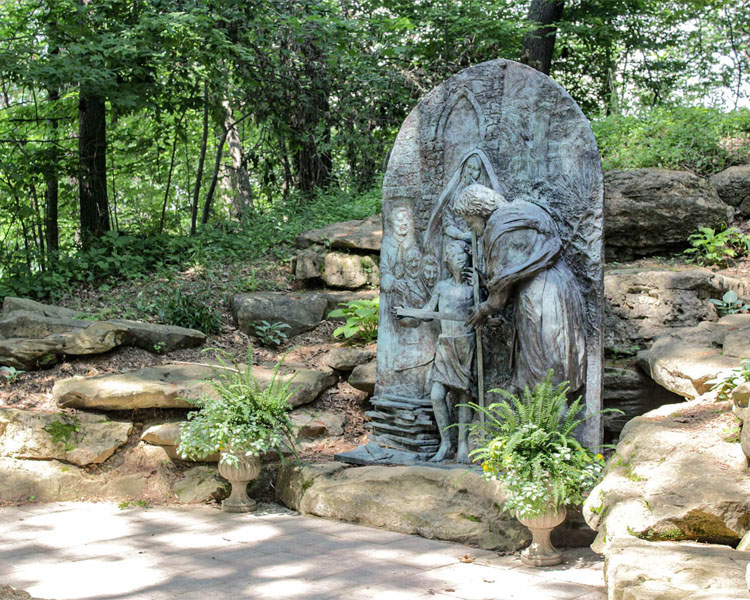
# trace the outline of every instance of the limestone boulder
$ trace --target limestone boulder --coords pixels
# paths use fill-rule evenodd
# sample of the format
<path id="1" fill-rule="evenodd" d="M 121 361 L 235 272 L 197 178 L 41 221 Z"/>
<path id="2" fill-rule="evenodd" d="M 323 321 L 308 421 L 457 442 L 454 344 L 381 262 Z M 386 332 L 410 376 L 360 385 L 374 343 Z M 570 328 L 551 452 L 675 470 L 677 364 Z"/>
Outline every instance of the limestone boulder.
<path id="1" fill-rule="evenodd" d="M 371 395 L 374 393 L 376 374 L 376 368 L 377 362 L 374 360 L 367 363 L 361 364 L 355 367 L 352 372 L 347 381 L 352 387 L 365 392 Z"/>
<path id="2" fill-rule="evenodd" d="M 704 268 L 655 268 L 621 268 L 607 269 L 604 279 L 605 299 L 605 316 L 604 343 L 608 354 L 613 356 L 632 355 L 647 345 L 654 337 L 675 327 L 693 326 L 703 321 L 716 321 L 718 317 L 715 307 L 708 299 L 721 297 L 725 290 L 734 288 L 734 283 Z"/>
<path id="3" fill-rule="evenodd" d="M 210 382 L 220 370 L 220 367 L 203 364 L 170 363 L 126 373 L 101 375 L 88 377 L 80 376 L 57 381 L 52 392 L 54 399 L 60 407 L 106 410 L 126 410 L 152 408 L 189 408 L 202 396 L 215 394 Z M 324 391 L 335 384 L 339 378 L 331 371 L 319 371 L 284 365 L 278 375 L 280 383 L 291 379 L 290 390 L 292 394 L 289 402 L 294 407 L 314 401 Z M 267 385 L 272 381 L 274 370 L 273 364 L 253 366 L 253 373 L 261 387 Z"/>
<path id="4" fill-rule="evenodd" d="M 747 338 L 750 334 L 750 315 L 742 314 L 724 316 L 717 323 L 705 322 L 693 327 L 678 328 L 657 338 L 649 350 L 641 351 L 638 356 L 639 365 L 661 386 L 677 394 L 687 398 L 695 398 L 711 390 L 717 380 L 723 377 L 739 366 L 742 358 L 746 358 Z"/>
<path id="5" fill-rule="evenodd" d="M 22 459 L 54 459 L 80 465 L 103 463 L 120 447 L 125 444 L 132 429 L 132 422 L 112 421 L 105 417 L 86 413 L 46 413 L 7 408 L 2 408 L 0 412 L 0 455 Z"/>
<path id="6" fill-rule="evenodd" d="M 705 180 L 689 172 L 650 168 L 629 170 L 615 170 L 604 173 L 604 213 L 606 252 L 608 259 L 629 259 L 634 257 L 669 253 L 687 248 L 687 239 L 699 226 L 718 227 L 730 221 L 734 210 L 722 201 L 714 188 Z"/>
<path id="7" fill-rule="evenodd" d="M 212 388 L 206 380 L 212 377 L 213 373 L 211 366 L 187 364 L 167 364 L 126 373 L 91 376 L 78 376 L 58 381 L 54 384 L 52 395 L 58 406 L 69 408 L 108 410 L 126 410 L 150 408 L 188 408 L 192 406 L 186 399 L 196 400 L 205 394 L 211 394 Z"/>
<path id="8" fill-rule="evenodd" d="M 69 319 L 81 319 L 85 317 L 90 316 L 85 313 L 62 307 L 44 304 L 30 299 L 6 296 L 3 301 L 3 308 L 2 313 L 4 317 L 15 311 L 20 311 L 36 313 L 46 317 Z"/>
<path id="9" fill-rule="evenodd" d="M 325 260 L 322 254 L 314 250 L 307 249 L 298 253 L 293 260 L 292 269 L 296 280 L 302 280 L 321 279 L 324 270 Z"/>
<path id="10" fill-rule="evenodd" d="M 325 361 L 328 366 L 337 371 L 342 371 L 346 372 L 351 371 L 358 366 L 371 361 L 375 358 L 375 350 L 370 348 L 336 347 L 331 349 L 325 357 Z"/>
<path id="11" fill-rule="evenodd" d="M 52 339 L 37 339 L 12 338 L 8 339 L 0 339 L 0 366 L 7 366 L 23 370 L 36 370 L 50 367 L 57 364 L 63 353 L 60 341 Z"/>
<path id="12" fill-rule="evenodd" d="M 370 300 L 379 296 L 379 290 L 375 289 L 369 290 L 324 290 L 319 293 L 325 299 L 327 303 L 325 311 L 326 319 L 330 312 L 340 307 L 341 304 L 359 300 Z M 343 321 L 342 316 L 331 319 L 335 321 Z"/>
<path id="13" fill-rule="evenodd" d="M 291 418 L 293 424 L 297 430 L 298 438 L 302 440 L 311 440 L 342 435 L 346 418 L 344 414 L 330 410 L 318 409 L 307 407 L 301 407 L 292 411 Z"/>
<path id="14" fill-rule="evenodd" d="M 710 177 L 709 181 L 716 190 L 722 201 L 731 206 L 739 208 L 740 212 L 743 216 L 750 216 L 750 164 L 730 167 Z"/>
<path id="15" fill-rule="evenodd" d="M 748 596 L 745 574 L 749 558 L 747 554 L 722 545 L 702 544 L 691 542 L 651 542 L 632 539 L 619 539 L 613 542 L 605 561 L 605 576 L 609 600 L 745 600 Z"/>
<path id="16" fill-rule="evenodd" d="M 319 325 L 325 317 L 329 301 L 323 295 L 316 293 L 257 292 L 233 296 L 231 303 L 231 309 L 238 326 L 243 332 L 254 335 L 253 324 L 264 319 L 270 323 L 280 322 L 289 325 L 289 329 L 285 330 L 290 337 L 313 329 Z"/>
<path id="17" fill-rule="evenodd" d="M 75 329 L 86 328 L 94 322 L 67 317 L 49 316 L 39 313 L 22 310 L 14 310 L 8 314 L 4 313 L 0 321 L 0 338 L 22 338 L 39 339 L 55 334 L 65 333 Z"/>
<path id="18" fill-rule="evenodd" d="M 149 323 L 129 320 L 111 320 L 106 322 L 119 332 L 122 340 L 122 345 L 137 347 L 151 352 L 164 353 L 180 349 L 198 347 L 206 341 L 206 334 L 197 330 L 175 326 Z"/>
<path id="19" fill-rule="evenodd" d="M 750 477 L 740 445 L 730 439 L 727 432 L 732 430 L 733 420 L 729 404 L 697 400 L 673 405 L 667 405 L 630 421 L 623 430 L 615 453 L 609 461 L 602 480 L 592 491 L 584 505 L 584 516 L 588 524 L 599 533 L 593 546 L 596 552 L 611 553 L 610 546 L 615 540 L 638 538 L 651 541 L 678 541 L 683 540 L 736 545 L 750 528 Z"/>
<path id="20" fill-rule="evenodd" d="M 88 473 L 85 469 L 55 460 L 24 460 L 0 456 L 0 480 L 3 484 L 0 488 L 0 501 L 21 502 L 35 501 L 39 502 L 76 501 L 87 498 L 94 499 L 133 499 L 158 497 L 162 502 L 168 499 L 160 488 L 156 493 L 156 488 L 163 486 L 163 478 L 157 473 L 111 473 L 105 478 Z"/>
<path id="21" fill-rule="evenodd" d="M 229 495 L 230 483 L 220 477 L 215 467 L 197 466 L 186 471 L 182 477 L 173 484 L 173 490 L 179 502 L 188 504 L 205 503 L 221 500 Z"/>
<path id="22" fill-rule="evenodd" d="M 295 242 L 298 248 L 308 248 L 315 245 L 335 249 L 350 249 L 380 252 L 382 237 L 382 220 L 381 215 L 375 215 L 363 220 L 356 220 L 334 223 L 318 229 L 308 231 L 298 236 Z"/>
<path id="23" fill-rule="evenodd" d="M 496 506 L 503 499 L 499 487 L 464 469 L 449 470 L 429 467 L 369 467 L 347 468 L 340 464 L 298 465 L 289 462 L 282 466 L 277 482 L 277 499 L 289 507 L 302 513 L 352 522 L 435 539 L 449 540 L 485 548 L 513 551 L 529 541 L 529 532 L 508 513 L 500 512 Z"/>
<path id="24" fill-rule="evenodd" d="M 326 285 L 336 288 L 356 289 L 368 285 L 379 286 L 379 268 L 377 263 L 372 257 L 364 255 L 349 254 L 338 252 L 332 252 L 325 255 L 322 277 Z"/>

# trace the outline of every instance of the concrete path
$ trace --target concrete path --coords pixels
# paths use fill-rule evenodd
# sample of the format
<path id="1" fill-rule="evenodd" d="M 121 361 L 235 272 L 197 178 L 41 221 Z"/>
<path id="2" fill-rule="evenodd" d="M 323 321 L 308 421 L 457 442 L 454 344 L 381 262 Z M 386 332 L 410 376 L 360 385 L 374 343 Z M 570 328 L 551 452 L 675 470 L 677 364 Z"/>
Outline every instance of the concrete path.
<path id="1" fill-rule="evenodd" d="M 181 600 L 296 599 L 399 600 L 403 599 L 468 600 L 605 600 L 601 559 L 586 549 L 566 550 L 564 563 L 558 567 L 535 569 L 523 567 L 517 555 L 503 556 L 465 546 L 315 518 L 304 518 L 275 505 L 265 505 L 256 514 L 228 514 L 211 507 L 149 508 L 120 509 L 113 503 L 57 503 L 0 508 L 0 586 L 9 585 L 43 599 L 118 599 Z"/>

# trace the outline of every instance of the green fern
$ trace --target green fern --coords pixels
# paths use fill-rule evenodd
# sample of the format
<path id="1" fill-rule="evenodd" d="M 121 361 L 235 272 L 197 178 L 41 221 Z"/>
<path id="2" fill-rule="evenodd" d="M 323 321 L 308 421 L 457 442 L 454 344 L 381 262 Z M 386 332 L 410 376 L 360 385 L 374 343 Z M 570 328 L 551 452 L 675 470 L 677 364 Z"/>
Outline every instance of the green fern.
<path id="1" fill-rule="evenodd" d="M 526 387 L 520 397 L 503 389 L 491 390 L 502 398 L 485 408 L 473 403 L 469 404 L 474 410 L 484 414 L 485 422 L 468 425 L 478 446 L 470 453 L 473 458 L 481 462 L 486 478 L 502 480 L 506 496 L 506 509 L 515 511 L 525 517 L 539 516 L 548 510 L 550 504 L 557 506 L 580 503 L 584 492 L 594 484 L 604 463 L 602 455 L 596 454 L 583 447 L 575 437 L 575 429 L 589 417 L 583 416 L 585 409 L 580 396 L 568 406 L 569 386 L 567 382 L 556 385 L 552 383 L 553 372 L 551 369 L 542 381 L 532 389 Z"/>

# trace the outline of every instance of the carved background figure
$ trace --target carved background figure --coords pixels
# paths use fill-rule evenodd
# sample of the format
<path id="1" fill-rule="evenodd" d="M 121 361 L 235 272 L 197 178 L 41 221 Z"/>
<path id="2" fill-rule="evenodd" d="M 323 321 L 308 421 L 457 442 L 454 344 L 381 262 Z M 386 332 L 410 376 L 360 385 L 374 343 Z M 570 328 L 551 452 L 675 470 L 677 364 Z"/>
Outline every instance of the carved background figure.
<path id="1" fill-rule="evenodd" d="M 554 362 L 566 364 L 565 377 L 580 385 L 588 410 L 595 411 L 601 407 L 602 248 L 602 178 L 600 158 L 589 123 L 564 89 L 540 72 L 512 61 L 494 60 L 464 70 L 430 92 L 412 111 L 402 126 L 391 153 L 383 186 L 384 233 L 381 260 L 381 302 L 376 384 L 370 427 L 378 447 L 412 451 L 416 459 L 427 459 L 438 451 L 440 440 L 432 412 L 428 386 L 416 384 L 407 371 L 397 370 L 395 365 L 418 364 L 435 357 L 440 329 L 433 321 L 410 328 L 398 324 L 389 310 L 397 305 L 394 294 L 405 294 L 398 284 L 406 281 L 405 251 L 416 244 L 423 258 L 431 254 L 439 263 L 441 281 L 448 275 L 443 254 L 452 239 L 468 239 L 468 224 L 456 213 L 455 203 L 467 186 L 482 185 L 505 197 L 511 210 L 490 227 L 475 256 L 498 282 L 529 287 L 528 294 L 509 291 L 510 302 L 528 324 L 537 319 L 546 321 L 530 334 L 516 343 L 531 348 L 555 339 L 555 353 L 569 355 Z M 488 319 L 484 329 L 484 389 L 532 383 L 544 366 L 534 358 L 544 351 L 514 352 L 513 328 L 498 319 Z M 601 423 L 590 419 L 583 433 L 586 444 L 600 444 Z M 525 300 L 545 292 L 545 285 L 553 285 L 555 301 L 538 305 Z M 512 224 L 512 212 L 528 226 L 523 233 Z M 536 278 L 533 264 L 542 265 L 547 274 Z M 432 293 L 431 285 L 422 276 L 423 293 Z M 576 317 L 549 318 L 555 312 Z M 518 364 L 509 368 L 511 353 Z M 404 344 L 415 336 L 418 344 Z M 554 333 L 546 328 L 554 320 Z M 577 327 L 564 329 L 575 320 Z"/>

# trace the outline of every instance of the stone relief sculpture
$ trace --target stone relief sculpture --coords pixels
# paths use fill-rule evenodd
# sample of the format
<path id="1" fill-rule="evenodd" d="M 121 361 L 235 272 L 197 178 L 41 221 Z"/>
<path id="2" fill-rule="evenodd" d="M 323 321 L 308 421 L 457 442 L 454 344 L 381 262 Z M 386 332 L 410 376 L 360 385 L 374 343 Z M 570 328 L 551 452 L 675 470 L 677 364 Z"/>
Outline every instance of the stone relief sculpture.
<path id="1" fill-rule="evenodd" d="M 552 217 L 540 206 L 523 200 L 507 201 L 503 196 L 484 186 L 476 184 L 464 189 L 454 209 L 469 222 L 483 242 L 488 298 L 477 307 L 467 323 L 472 326 L 480 325 L 489 315 L 502 310 L 509 301 L 514 305 L 513 318 L 514 336 L 511 346 L 510 383 L 515 393 L 540 382 L 551 368 L 554 372 L 553 382 L 568 381 L 573 392 L 584 386 L 586 370 L 585 316 L 582 297 L 575 278 L 562 255 L 562 243 Z"/>
<path id="2" fill-rule="evenodd" d="M 584 396 L 588 411 L 598 411 L 601 405 L 602 252 L 602 175 L 599 155 L 589 123 L 565 90 L 541 73 L 512 61 L 494 60 L 464 70 L 430 92 L 405 119 L 391 153 L 383 185 L 384 234 L 381 255 L 381 293 L 376 384 L 368 423 L 372 442 L 339 458 L 353 463 L 435 461 L 464 460 L 469 448 L 444 425 L 469 421 L 470 415 L 457 415 L 452 406 L 469 398 L 482 403 L 482 389 L 533 386 L 552 367 L 557 381 L 566 380 Z M 481 293 L 454 276 L 459 257 L 484 275 Z M 591 446 L 600 443 L 601 422 L 591 419 L 583 431 L 583 441 Z M 481 326 L 481 336 L 472 336 L 471 326 Z"/>

